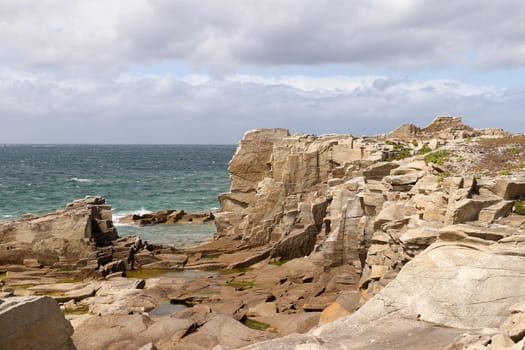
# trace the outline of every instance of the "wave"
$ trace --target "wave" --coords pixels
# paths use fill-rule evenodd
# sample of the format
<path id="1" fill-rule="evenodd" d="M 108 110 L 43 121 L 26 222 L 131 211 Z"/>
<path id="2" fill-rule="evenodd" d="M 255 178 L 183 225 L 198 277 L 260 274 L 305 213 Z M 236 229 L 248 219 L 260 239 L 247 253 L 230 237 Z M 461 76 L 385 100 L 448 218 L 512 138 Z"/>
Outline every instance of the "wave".
<path id="1" fill-rule="evenodd" d="M 148 210 L 143 207 L 141 207 L 141 209 L 134 211 L 123 211 L 119 212 L 115 211 L 112 216 L 112 219 L 114 226 L 131 226 L 134 224 L 126 223 L 120 223 L 120 219 L 127 216 L 134 214 L 140 215 L 144 215 L 150 213 L 152 213 L 152 211 Z"/>
<path id="2" fill-rule="evenodd" d="M 5 214 L 7 215 L 2 215 L 2 218 L 12 218 L 15 216 L 13 215 Z"/>
<path id="3" fill-rule="evenodd" d="M 71 181 L 82 183 L 89 183 L 93 181 L 90 179 L 80 178 L 74 177 L 68 180 Z"/>

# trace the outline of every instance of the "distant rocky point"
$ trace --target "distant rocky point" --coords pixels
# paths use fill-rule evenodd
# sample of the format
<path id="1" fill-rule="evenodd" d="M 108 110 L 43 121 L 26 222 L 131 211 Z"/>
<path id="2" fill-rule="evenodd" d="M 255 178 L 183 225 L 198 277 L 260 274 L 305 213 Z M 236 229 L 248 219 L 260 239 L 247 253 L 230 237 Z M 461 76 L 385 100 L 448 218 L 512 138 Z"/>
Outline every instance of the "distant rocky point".
<path id="1" fill-rule="evenodd" d="M 124 217 L 119 220 L 120 223 L 131 223 L 139 225 L 169 224 L 190 224 L 188 223 L 200 224 L 214 220 L 214 214 L 211 212 L 199 212 L 187 213 L 183 210 L 168 209 L 151 213 L 143 214 L 132 214 Z"/>

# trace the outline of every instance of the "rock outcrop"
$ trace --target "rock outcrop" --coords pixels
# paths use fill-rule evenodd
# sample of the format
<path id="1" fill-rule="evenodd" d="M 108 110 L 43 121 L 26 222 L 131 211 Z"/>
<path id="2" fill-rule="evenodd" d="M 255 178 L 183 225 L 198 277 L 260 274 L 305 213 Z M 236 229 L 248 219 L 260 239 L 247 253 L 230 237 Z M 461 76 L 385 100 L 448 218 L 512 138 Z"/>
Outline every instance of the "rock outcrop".
<path id="1" fill-rule="evenodd" d="M 42 216 L 27 214 L 17 221 L 0 221 L 0 264 L 22 264 L 25 259 L 31 258 L 35 259 L 40 263 L 48 266 L 62 260 L 80 259 L 85 258 L 93 251 L 92 247 L 108 245 L 119 236 L 112 222 L 111 206 L 107 205 L 102 197 L 87 197 L 68 204 L 64 210 Z"/>
<path id="2" fill-rule="evenodd" d="M 133 223 L 139 225 L 169 224 L 184 223 L 191 223 L 200 224 L 214 220 L 214 214 L 211 212 L 199 212 L 187 213 L 183 210 L 168 209 L 151 213 L 143 214 L 131 214 L 120 219 L 120 223 Z"/>
<path id="3" fill-rule="evenodd" d="M 407 124 L 389 134 L 372 137 L 290 134 L 284 129 L 258 129 L 246 133 L 230 163 L 231 190 L 219 196 L 221 210 L 214 216 L 218 234 L 201 246 L 182 249 L 152 246 L 130 237 L 112 241 L 106 248 L 98 237 L 113 237 L 110 223 L 95 233 L 92 228 L 108 214 L 84 216 L 86 203 L 75 205 L 56 216 L 58 224 L 68 210 L 77 211 L 81 228 L 71 231 L 93 249 L 74 269 L 95 271 L 105 280 L 59 283 L 57 271 L 50 271 L 42 257 L 28 254 L 20 265 L 9 266 L 2 293 L 23 294 L 51 293 L 65 311 L 84 310 L 85 315 L 70 316 L 77 332 L 73 338 L 79 349 L 86 348 L 230 349 L 246 346 L 242 349 L 447 349 L 516 349 L 523 345 L 525 332 L 525 268 L 525 165 L 525 138 L 496 129 L 480 130 L 464 125 L 459 117 L 440 116 L 425 128 Z M 184 212 L 169 210 L 131 219 L 140 224 L 183 221 Z M 139 279 L 123 278 L 127 253 L 134 251 L 139 274 L 162 273 L 161 277 Z M 190 281 L 166 275 L 166 269 L 220 270 Z M 24 224 L 0 223 L 21 228 L 3 231 L 4 236 L 20 249 L 31 249 L 18 242 L 15 237 L 33 237 Z M 175 305 L 185 309 L 160 315 L 156 312 Z M 63 266 L 68 253 L 57 249 L 62 255 L 53 267 Z M 89 203 L 87 212 L 97 212 L 104 204 Z M 25 217 L 21 222 L 40 222 L 42 218 Z M 267 331 L 250 330 L 241 323 Z M 92 333 L 100 333 L 100 338 L 90 339 Z M 26 284 L 39 277 L 38 285 Z M 21 283 L 27 288 L 14 288 Z"/>
<path id="4" fill-rule="evenodd" d="M 70 337 L 73 333 L 73 329 L 70 323 L 65 319 L 56 302 L 50 297 L 16 297 L 3 300 L 0 298 L 0 349 L 24 349 L 47 350 L 73 350 L 75 348 Z"/>
<path id="5" fill-rule="evenodd" d="M 498 328 L 509 315 L 509 306 L 525 300 L 525 280 L 523 243 L 525 220 L 515 213 L 517 200 L 525 197 L 525 172 L 519 163 L 510 177 L 508 169 L 497 175 L 479 175 L 472 164 L 490 153 L 485 146 L 476 148 L 481 136 L 496 140 L 498 147 L 491 152 L 508 152 L 514 162 L 516 153 L 525 156 L 525 148 L 522 141 L 499 129 L 480 130 L 464 125 L 459 117 L 438 116 L 428 127 L 404 126 L 387 135 L 374 137 L 290 135 L 281 129 L 260 129 L 246 134 L 230 164 L 232 179 L 231 192 L 220 196 L 221 210 L 216 216 L 217 241 L 227 237 L 238 240 L 242 249 L 267 247 L 269 254 L 260 258 L 287 259 L 302 257 L 328 271 L 335 268 L 359 275 L 360 309 L 345 308 L 332 301 L 324 306 L 323 326 L 310 335 L 291 337 L 258 344 L 254 348 L 272 348 L 293 349 L 300 344 L 318 344 L 312 348 L 327 349 L 348 346 L 350 342 L 358 344 L 357 338 L 341 335 L 348 329 L 370 329 L 381 324 L 400 324 L 377 341 L 392 341 L 394 333 L 428 331 L 435 325 L 450 327 L 449 331 L 438 332 L 435 348 L 442 348 L 453 341 L 463 329 Z M 270 305 L 261 305 L 252 312 L 268 312 Z M 406 348 L 421 346 L 426 343 L 416 341 Z M 259 154 L 259 142 L 265 142 Z M 521 339 L 521 335 L 514 338 L 515 343 Z"/>

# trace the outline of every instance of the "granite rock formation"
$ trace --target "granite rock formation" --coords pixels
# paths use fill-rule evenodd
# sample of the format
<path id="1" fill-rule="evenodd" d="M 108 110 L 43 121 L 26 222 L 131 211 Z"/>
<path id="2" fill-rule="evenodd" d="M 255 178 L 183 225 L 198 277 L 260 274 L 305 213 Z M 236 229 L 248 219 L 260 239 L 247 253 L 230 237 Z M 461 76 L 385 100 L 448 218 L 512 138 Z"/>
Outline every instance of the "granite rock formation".
<path id="1" fill-rule="evenodd" d="M 85 315 L 69 316 L 76 331 L 73 339 L 79 350 L 100 347 L 178 349 L 381 349 L 520 349 L 525 341 L 525 269 L 525 164 L 525 137 L 494 129 L 479 130 L 463 124 L 459 117 L 439 116 L 425 128 L 407 124 L 389 134 L 363 138 L 349 135 L 290 135 L 286 129 L 258 129 L 246 133 L 230 163 L 231 191 L 220 195 L 221 210 L 214 216 L 218 233 L 203 245 L 182 250 L 166 247 L 143 247 L 140 240 L 125 238 L 112 241 L 109 247 L 94 241 L 86 258 L 76 262 L 75 269 L 97 271 L 100 279 L 58 284 L 58 273 L 42 267 L 43 259 L 25 255 L 24 266 L 7 266 L 2 294 L 52 294 L 64 310 L 85 310 Z M 137 279 L 121 277 L 127 267 L 123 260 L 131 247 L 136 247 L 136 264 L 145 274 L 161 269 L 199 269 L 219 271 L 190 280 L 164 276 Z M 144 218 L 143 224 L 180 220 L 180 211 L 163 211 Z M 165 301 L 187 308 L 168 315 L 154 315 Z M 77 231 L 84 241 L 94 237 L 87 224 Z M 37 285 L 22 289 L 13 287 L 28 281 L 39 278 Z M 241 324 L 253 322 L 266 332 L 247 329 Z M 68 257 L 64 256 L 52 266 L 60 268 Z M 92 224 L 95 216 L 82 217 Z M 95 332 L 101 335 L 97 340 L 89 337 Z M 10 241 L 20 245 L 11 232 Z"/>
<path id="2" fill-rule="evenodd" d="M 73 333 L 73 329 L 70 323 L 65 319 L 56 302 L 52 298 L 43 296 L 39 297 L 17 297 L 4 300 L 0 300 L 0 349 L 24 349 L 47 350 L 73 350 L 75 348 L 70 337 Z"/>
<path id="3" fill-rule="evenodd" d="M 428 127 L 404 126 L 389 134 L 374 137 L 291 135 L 281 129 L 261 129 L 246 133 L 230 165 L 232 187 L 230 193 L 220 195 L 221 211 L 216 215 L 217 237 L 233 237 L 246 247 L 268 247 L 269 256 L 278 259 L 304 257 L 327 270 L 344 267 L 359 274 L 360 310 L 340 310 L 340 305 L 331 306 L 325 313 L 341 315 L 337 321 L 327 323 L 309 335 L 274 340 L 248 348 L 272 348 L 293 349 L 300 344 L 311 342 L 321 349 L 339 348 L 355 341 L 342 335 L 346 329 L 399 322 L 400 327 L 391 329 L 399 335 L 410 329 L 430 329 L 432 324 L 449 327 L 451 332 L 442 332 L 435 348 L 442 348 L 453 341 L 460 330 L 471 329 L 474 335 L 481 328 L 497 329 L 509 316 L 509 306 L 525 300 L 524 245 L 525 219 L 517 209 L 525 195 L 525 174 L 517 156 L 507 159 L 512 170 L 498 168 L 490 161 L 494 155 L 517 154 L 525 157 L 525 146 L 520 138 L 498 129 L 480 130 L 464 125 L 459 117 L 438 116 Z M 486 171 L 479 171 L 478 161 L 486 163 Z M 522 340 L 520 335 L 513 338 L 512 345 Z M 498 145 L 487 151 L 487 145 Z"/>
<path id="4" fill-rule="evenodd" d="M 118 237 L 116 230 L 113 226 L 111 208 L 102 197 L 87 197 L 68 204 L 66 208 L 53 213 L 41 216 L 27 214 L 17 221 L 0 221 L 0 264 L 22 264 L 24 259 L 30 258 L 35 259 L 40 263 L 48 266 L 59 261 L 85 258 L 93 251 L 92 247 L 106 246 Z"/>

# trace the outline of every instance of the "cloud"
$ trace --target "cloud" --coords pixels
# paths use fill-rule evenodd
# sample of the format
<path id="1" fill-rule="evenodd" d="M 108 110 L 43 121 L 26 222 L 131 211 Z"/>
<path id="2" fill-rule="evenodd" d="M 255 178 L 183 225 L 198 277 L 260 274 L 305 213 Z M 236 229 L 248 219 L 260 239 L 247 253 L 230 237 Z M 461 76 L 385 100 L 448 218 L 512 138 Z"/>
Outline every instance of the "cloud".
<path id="1" fill-rule="evenodd" d="M 123 74 L 114 79 L 104 81 L 81 78 L 58 78 L 52 75 L 34 75 L 5 73 L 0 73 L 0 113 L 3 117 L 0 139 L 4 142 L 55 143 L 236 143 L 246 130 L 258 127 L 285 127 L 294 132 L 323 133 L 333 132 L 358 134 L 387 132 L 402 123 L 409 122 L 425 125 L 437 114 L 462 114 L 466 121 L 477 127 L 503 127 L 516 131 L 524 131 L 518 111 L 523 110 L 525 90 L 511 90 L 467 84 L 451 80 L 403 80 L 380 76 L 331 77 L 285 76 L 270 77 L 234 74 L 219 79 L 204 75 L 177 76 L 170 74 Z M 493 115 L 503 115 L 496 120 Z"/>
<path id="2" fill-rule="evenodd" d="M 524 87 L 520 80 L 525 70 L 525 3 L 517 0 L 486 1 L 458 0 L 438 4 L 429 0 L 386 1 L 268 0 L 200 0 L 88 0 L 69 1 L 53 0 L 1 0 L 0 10 L 0 142 L 135 143 L 236 143 L 245 130 L 260 127 L 282 127 L 316 134 L 329 132 L 368 133 L 386 132 L 404 122 L 427 123 L 437 114 L 463 115 L 466 121 L 477 127 L 502 127 L 515 131 L 523 131 Z"/>
<path id="3" fill-rule="evenodd" d="M 233 0 L 172 1 L 164 0 L 96 0 L 68 2 L 57 0 L 23 1 L 16 0 L 3 0 L 0 6 L 0 43 L 2 47 L 0 61 L 1 65 L 29 69 L 54 69 L 61 72 L 68 70 L 76 74 L 90 69 L 90 75 L 97 71 L 124 70 L 131 65 L 155 64 L 162 61 L 180 61 L 209 70 L 232 71 L 241 66 L 249 67 L 291 65 L 352 64 L 399 69 L 421 69 L 458 63 L 470 67 L 514 69 L 525 66 L 525 35 L 522 24 L 525 20 L 525 3 L 518 0 L 487 1 L 459 0 L 437 4 L 429 0 L 388 1 L 384 0 L 356 1 L 302 0 L 279 1 Z"/>

